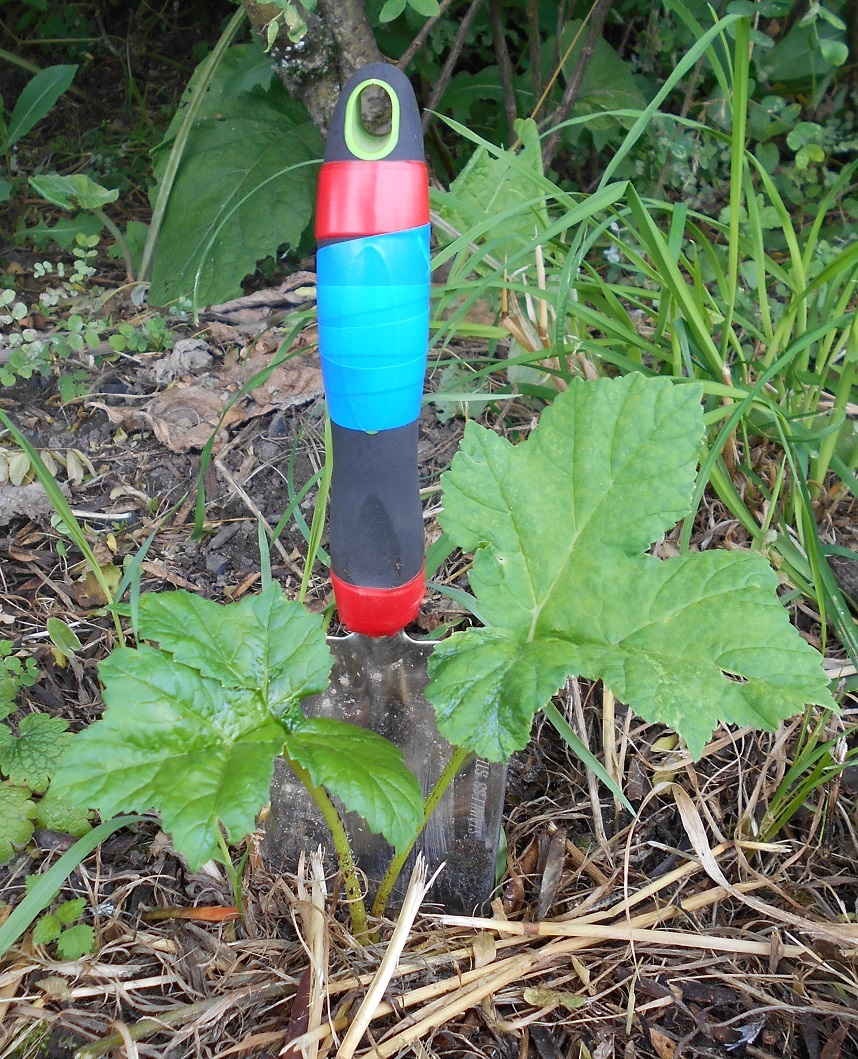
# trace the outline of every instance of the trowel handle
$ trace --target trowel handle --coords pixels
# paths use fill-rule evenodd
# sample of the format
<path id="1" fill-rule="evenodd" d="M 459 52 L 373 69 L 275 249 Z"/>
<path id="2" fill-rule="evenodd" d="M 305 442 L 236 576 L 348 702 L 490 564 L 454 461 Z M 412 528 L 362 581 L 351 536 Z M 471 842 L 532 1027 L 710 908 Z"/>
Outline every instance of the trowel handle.
<path id="1" fill-rule="evenodd" d="M 427 355 L 429 310 L 429 201 L 419 111 L 408 79 L 397 68 L 381 62 L 362 68 L 345 84 L 333 116 L 318 187 L 316 231 L 319 344 L 333 438 L 333 474 L 330 499 L 332 580 L 340 617 L 350 630 L 373 636 L 393 635 L 414 619 L 424 593 L 424 534 L 417 473 L 417 430 Z M 361 117 L 361 95 L 371 86 L 387 94 L 392 110 L 391 130 L 381 136 L 366 130 Z"/>

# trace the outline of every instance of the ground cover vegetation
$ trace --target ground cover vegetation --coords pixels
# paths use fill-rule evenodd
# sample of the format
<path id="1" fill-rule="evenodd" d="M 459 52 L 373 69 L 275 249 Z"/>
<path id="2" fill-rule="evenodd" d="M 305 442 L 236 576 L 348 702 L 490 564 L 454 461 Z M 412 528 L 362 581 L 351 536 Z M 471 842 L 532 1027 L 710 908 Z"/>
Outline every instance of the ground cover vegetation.
<path id="1" fill-rule="evenodd" d="M 44 4 L 0 4 L 3 31 L 0 325 L 0 522 L 6 527 L 0 643 L 0 787 L 4 1054 L 196 1054 L 319 1054 L 350 1026 L 337 1054 L 353 1055 L 369 1030 L 380 1054 L 583 1055 L 858 1055 L 856 1015 L 856 551 L 858 195 L 855 115 L 857 11 L 837 0 L 662 4 L 404 0 L 230 5 Z M 415 633 L 436 639 L 428 693 L 459 763 L 469 751 L 511 764 L 494 918 L 417 921 L 418 885 L 393 931 L 378 904 L 369 919 L 332 794 L 405 855 L 425 815 L 419 788 L 391 743 L 347 725 L 305 718 L 299 701 L 328 682 L 330 602 L 324 524 L 330 462 L 315 345 L 311 228 L 315 178 L 332 97 L 351 65 L 384 56 L 407 69 L 423 105 L 433 181 L 433 329 L 420 455 L 432 592 Z M 274 758 L 281 753 L 306 783 L 332 828 L 346 901 L 313 858 L 292 875 L 272 875 L 257 842 Z M 348 994 L 373 982 L 358 1008 Z"/>

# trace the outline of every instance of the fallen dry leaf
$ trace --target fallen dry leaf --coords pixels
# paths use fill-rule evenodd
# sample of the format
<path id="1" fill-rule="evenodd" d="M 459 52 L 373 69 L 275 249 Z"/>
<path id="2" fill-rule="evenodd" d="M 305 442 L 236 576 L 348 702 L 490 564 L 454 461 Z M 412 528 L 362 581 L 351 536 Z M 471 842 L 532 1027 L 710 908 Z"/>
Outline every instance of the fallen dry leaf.
<path id="1" fill-rule="evenodd" d="M 650 1027 L 649 1032 L 652 1045 L 660 1059 L 674 1059 L 676 1052 L 676 1044 L 673 1040 L 658 1029 L 654 1027 Z"/>
<path id="2" fill-rule="evenodd" d="M 225 366 L 218 371 L 199 376 L 192 383 L 176 385 L 155 395 L 138 407 L 116 407 L 93 401 L 89 406 L 101 408 L 112 422 L 127 429 L 150 430 L 171 451 L 181 453 L 203 448 L 215 431 L 229 401 L 255 375 L 270 365 L 270 357 L 255 355 L 244 361 Z M 276 409 L 284 409 L 309 403 L 324 392 L 317 353 L 303 353 L 288 360 L 274 369 L 267 380 L 233 404 L 224 416 L 218 441 L 224 440 L 227 429 Z"/>

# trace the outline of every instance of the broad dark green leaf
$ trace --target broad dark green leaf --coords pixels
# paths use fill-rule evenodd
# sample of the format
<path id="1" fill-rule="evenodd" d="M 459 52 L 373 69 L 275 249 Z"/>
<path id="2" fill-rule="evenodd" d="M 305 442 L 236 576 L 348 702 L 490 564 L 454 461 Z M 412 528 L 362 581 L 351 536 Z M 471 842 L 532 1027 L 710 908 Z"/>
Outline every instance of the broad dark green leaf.
<path id="1" fill-rule="evenodd" d="M 321 157 L 324 144 L 304 107 L 291 99 L 277 78 L 271 77 L 270 60 L 257 45 L 241 45 L 230 48 L 214 77 L 204 108 L 190 133 L 165 214 L 153 266 L 150 302 L 161 306 L 195 293 L 199 305 L 218 303 L 241 293 L 241 280 L 255 269 L 258 260 L 276 253 L 281 244 L 296 246 L 312 215 L 318 167 L 306 164 Z"/>

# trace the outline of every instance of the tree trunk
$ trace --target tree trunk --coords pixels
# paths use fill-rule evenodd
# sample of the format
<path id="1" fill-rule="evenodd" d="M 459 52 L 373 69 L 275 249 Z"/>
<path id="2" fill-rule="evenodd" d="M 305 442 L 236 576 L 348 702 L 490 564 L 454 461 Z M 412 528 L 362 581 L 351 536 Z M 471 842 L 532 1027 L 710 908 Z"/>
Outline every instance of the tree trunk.
<path id="1" fill-rule="evenodd" d="M 271 50 L 272 64 L 290 95 L 304 103 L 314 123 L 326 133 L 342 85 L 355 70 L 368 63 L 384 61 L 368 23 L 362 0 L 318 0 L 317 12 L 306 14 L 308 30 L 304 38 L 297 43 L 291 42 L 282 24 Z M 274 5 L 251 0 L 244 0 L 244 5 L 254 29 L 265 39 L 267 24 L 277 16 L 279 9 Z M 370 128 L 384 121 L 384 113 L 367 114 L 364 107 L 364 118 Z"/>

